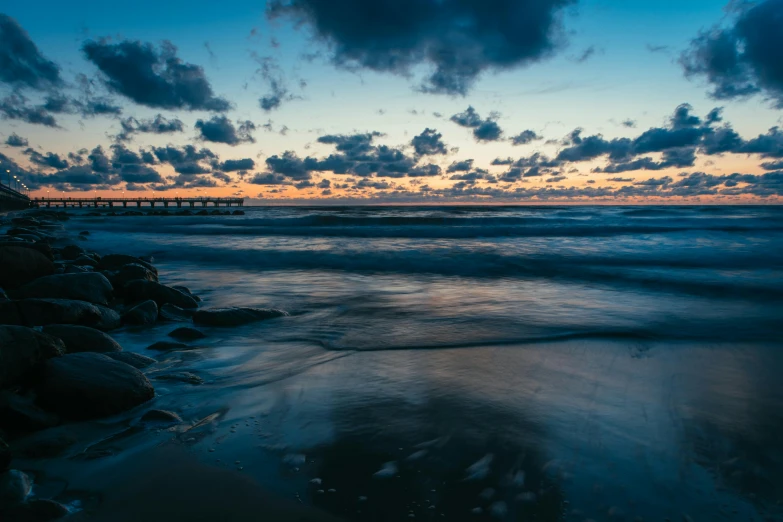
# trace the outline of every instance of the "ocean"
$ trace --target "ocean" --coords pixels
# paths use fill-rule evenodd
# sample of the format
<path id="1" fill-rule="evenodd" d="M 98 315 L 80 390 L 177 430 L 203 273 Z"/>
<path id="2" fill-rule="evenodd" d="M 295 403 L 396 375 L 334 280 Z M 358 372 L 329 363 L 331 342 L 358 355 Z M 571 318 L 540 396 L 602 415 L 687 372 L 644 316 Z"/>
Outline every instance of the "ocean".
<path id="1" fill-rule="evenodd" d="M 346 520 L 694 520 L 781 521 L 783 506 L 783 207 L 771 206 L 605 207 L 601 206 L 427 207 L 245 207 L 243 216 L 72 216 L 69 231 L 89 230 L 86 249 L 153 257 L 164 284 L 188 286 L 208 307 L 251 306 L 285 309 L 290 316 L 236 328 L 209 330 L 196 349 L 159 355 L 144 348 L 165 336 L 172 325 L 111 333 L 126 349 L 160 358 L 162 368 L 194 372 L 206 381 L 201 386 L 157 381 L 155 407 L 176 411 L 195 427 L 173 433 L 132 430 L 129 418 L 92 424 L 98 441 L 85 452 L 104 456 L 48 463 L 48 472 L 69 477 L 68 491 L 101 491 L 73 501 L 110 520 L 164 520 L 179 479 L 166 480 L 166 495 L 140 491 L 137 478 L 153 473 L 141 463 L 174 436 L 190 465 L 217 481 L 249 481 L 278 498 Z M 257 508 L 243 496 L 225 520 L 252 520 Z M 119 487 L 101 487 L 125 473 L 136 478 Z M 206 484 L 196 496 L 219 495 Z"/>

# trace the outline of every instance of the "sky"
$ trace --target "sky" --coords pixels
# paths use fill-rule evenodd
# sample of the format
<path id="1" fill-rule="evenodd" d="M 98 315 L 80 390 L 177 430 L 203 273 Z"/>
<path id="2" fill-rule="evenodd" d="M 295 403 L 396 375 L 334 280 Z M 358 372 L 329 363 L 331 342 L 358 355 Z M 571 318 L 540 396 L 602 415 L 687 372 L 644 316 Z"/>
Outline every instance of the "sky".
<path id="1" fill-rule="evenodd" d="M 211 2 L 174 0 L 116 3 L 80 0 L 61 2 L 7 2 L 0 12 L 0 174 L 18 176 L 33 196 L 241 196 L 254 201 L 288 203 L 779 203 L 783 192 L 783 0 L 633 0 L 288 0 Z"/>

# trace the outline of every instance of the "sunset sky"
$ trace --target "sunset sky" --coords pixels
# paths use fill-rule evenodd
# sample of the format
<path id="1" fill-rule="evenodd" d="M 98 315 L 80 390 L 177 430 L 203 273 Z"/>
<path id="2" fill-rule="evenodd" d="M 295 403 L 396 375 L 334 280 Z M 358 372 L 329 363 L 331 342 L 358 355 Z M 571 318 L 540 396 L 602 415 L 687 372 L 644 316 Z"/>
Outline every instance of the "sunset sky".
<path id="1" fill-rule="evenodd" d="M 187 195 L 200 194 L 295 201 L 412 203 L 463 202 L 778 202 L 783 192 L 783 83 L 783 0 L 741 1 L 707 0 L 289 0 L 209 2 L 175 0 L 122 2 L 5 2 L 0 17 L 0 167 L 20 176 L 36 197 L 51 193 L 116 195 L 121 190 Z"/>

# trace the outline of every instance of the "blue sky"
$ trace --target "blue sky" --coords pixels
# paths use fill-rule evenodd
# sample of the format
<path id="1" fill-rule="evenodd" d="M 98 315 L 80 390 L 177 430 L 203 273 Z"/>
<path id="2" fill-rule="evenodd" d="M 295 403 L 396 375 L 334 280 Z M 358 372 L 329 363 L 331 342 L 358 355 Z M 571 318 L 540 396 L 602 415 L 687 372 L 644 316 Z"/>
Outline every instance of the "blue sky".
<path id="1" fill-rule="evenodd" d="M 556 12 L 562 16 L 563 38 L 547 57 L 497 71 L 487 67 L 465 93 L 425 93 L 415 90 L 433 66 L 425 60 L 414 62 L 407 76 L 360 66 L 350 70 L 335 66 L 331 58 L 338 41 L 312 38 L 319 21 L 311 19 L 298 27 L 290 16 L 269 20 L 264 2 L 141 1 L 132 3 L 80 2 L 16 2 L 0 10 L 22 28 L 44 58 L 59 65 L 63 81 L 58 90 L 77 93 L 77 74 L 91 79 L 94 96 L 112 101 L 123 113 L 87 117 L 75 110 L 58 115 L 58 128 L 26 122 L 12 115 L 0 121 L 0 140 L 15 133 L 41 154 L 51 152 L 65 158 L 69 152 L 101 146 L 109 154 L 123 118 L 151 119 L 158 115 L 183 121 L 183 132 L 167 134 L 137 133 L 122 145 L 137 152 L 167 145 L 207 147 L 221 160 L 251 158 L 255 168 L 213 179 L 204 171 L 200 184 L 180 177 L 174 181 L 176 166 L 163 161 L 149 165 L 161 174 L 162 180 L 132 186 L 138 190 L 164 190 L 174 182 L 179 190 L 209 190 L 216 194 L 242 193 L 248 197 L 287 198 L 337 197 L 418 200 L 422 183 L 410 184 L 408 177 L 386 178 L 379 172 L 364 178 L 392 184 L 390 189 L 355 188 L 360 177 L 319 170 L 272 185 L 247 183 L 257 174 L 277 173 L 266 159 L 290 151 L 301 157 L 324 158 L 335 151 L 332 144 L 317 142 L 319 136 L 382 132 L 372 143 L 398 147 L 410 156 L 410 140 L 427 128 L 437 130 L 449 152 L 412 160 L 440 165 L 442 174 L 419 180 L 445 198 L 470 199 L 468 194 L 453 191 L 447 165 L 465 159 L 497 176 L 507 167 L 491 166 L 494 158 L 525 158 L 537 152 L 554 157 L 568 145 L 566 136 L 579 127 L 585 136 L 599 134 L 606 140 L 637 137 L 647 129 L 666 127 L 676 106 L 690 103 L 693 114 L 703 117 L 714 107 L 723 107 L 723 121 L 747 141 L 780 123 L 781 111 L 774 105 L 778 92 L 767 86 L 754 95 L 717 100 L 710 97 L 710 80 L 705 74 L 687 78 L 679 59 L 703 30 L 719 24 L 730 28 L 743 13 L 727 12 L 725 0 L 655 1 L 584 0 L 571 2 Z M 108 87 L 106 73 L 86 58 L 81 48 L 88 39 L 112 45 L 127 40 L 159 45 L 163 40 L 173 43 L 182 62 L 200 66 L 215 95 L 227 99 L 233 107 L 223 113 L 231 122 L 252 121 L 254 142 L 222 143 L 203 139 L 193 125 L 214 116 L 209 111 L 146 106 Z M 696 173 L 762 175 L 771 171 L 758 166 L 777 152 L 750 155 L 738 146 L 727 154 L 697 154 L 691 165 L 623 172 L 634 182 Z M 544 177 L 501 185 L 480 180 L 471 187 L 495 190 L 491 199 L 505 199 L 496 189 L 519 195 L 524 181 L 561 189 L 611 185 L 606 174 L 591 172 L 605 164 L 605 155 L 584 162 L 551 166 Z M 33 161 L 26 147 L 7 147 L 0 152 L 28 175 L 29 183 L 41 193 L 47 186 L 62 190 L 123 190 L 123 179 L 76 183 L 66 181 L 69 172 Z M 500 125 L 505 139 L 477 142 L 470 129 L 456 124 L 449 118 L 469 107 Z M 287 93 L 279 108 L 265 112 L 258 99 L 271 91 L 270 78 L 276 79 Z M 20 90 L 18 84 L 0 85 L 0 97 L 22 93 L 32 105 L 50 92 Z M 524 146 L 513 146 L 506 138 L 529 129 L 542 138 Z M 262 59 L 271 69 L 271 77 L 259 73 Z M 755 197 L 731 191 L 730 199 Z M 314 186 L 325 178 L 332 182 L 329 188 Z M 203 169 L 218 172 L 217 159 Z M 778 0 L 758 2 L 780 8 Z M 79 167 L 79 159 L 71 159 L 68 168 Z M 522 199 L 537 198 L 524 189 Z M 290 0 L 293 5 L 308 5 L 308 1 Z M 660 163 L 657 149 L 649 157 Z M 779 196 L 773 193 L 762 196 L 768 201 Z"/>

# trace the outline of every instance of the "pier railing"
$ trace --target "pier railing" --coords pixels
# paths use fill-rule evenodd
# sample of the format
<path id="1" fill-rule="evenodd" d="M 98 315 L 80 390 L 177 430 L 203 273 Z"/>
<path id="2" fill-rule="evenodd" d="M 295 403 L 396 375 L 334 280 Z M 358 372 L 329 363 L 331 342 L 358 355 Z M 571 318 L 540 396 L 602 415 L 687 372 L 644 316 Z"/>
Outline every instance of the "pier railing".
<path id="1" fill-rule="evenodd" d="M 53 206 L 66 208 L 67 207 L 90 208 L 106 207 L 113 208 L 118 205 L 124 208 L 130 206 L 139 208 L 146 205 L 152 208 L 158 205 L 168 208 L 170 206 L 195 208 L 197 206 L 205 207 L 212 205 L 216 207 L 223 206 L 229 207 L 234 206 L 243 206 L 244 198 L 196 197 L 172 197 L 132 198 L 96 197 L 90 198 L 58 197 L 32 198 L 31 203 L 36 206 L 49 208 Z"/>
<path id="2" fill-rule="evenodd" d="M 0 210 L 14 210 L 27 208 L 31 206 L 31 200 L 25 195 L 11 188 L 4 184 L 0 183 Z"/>

